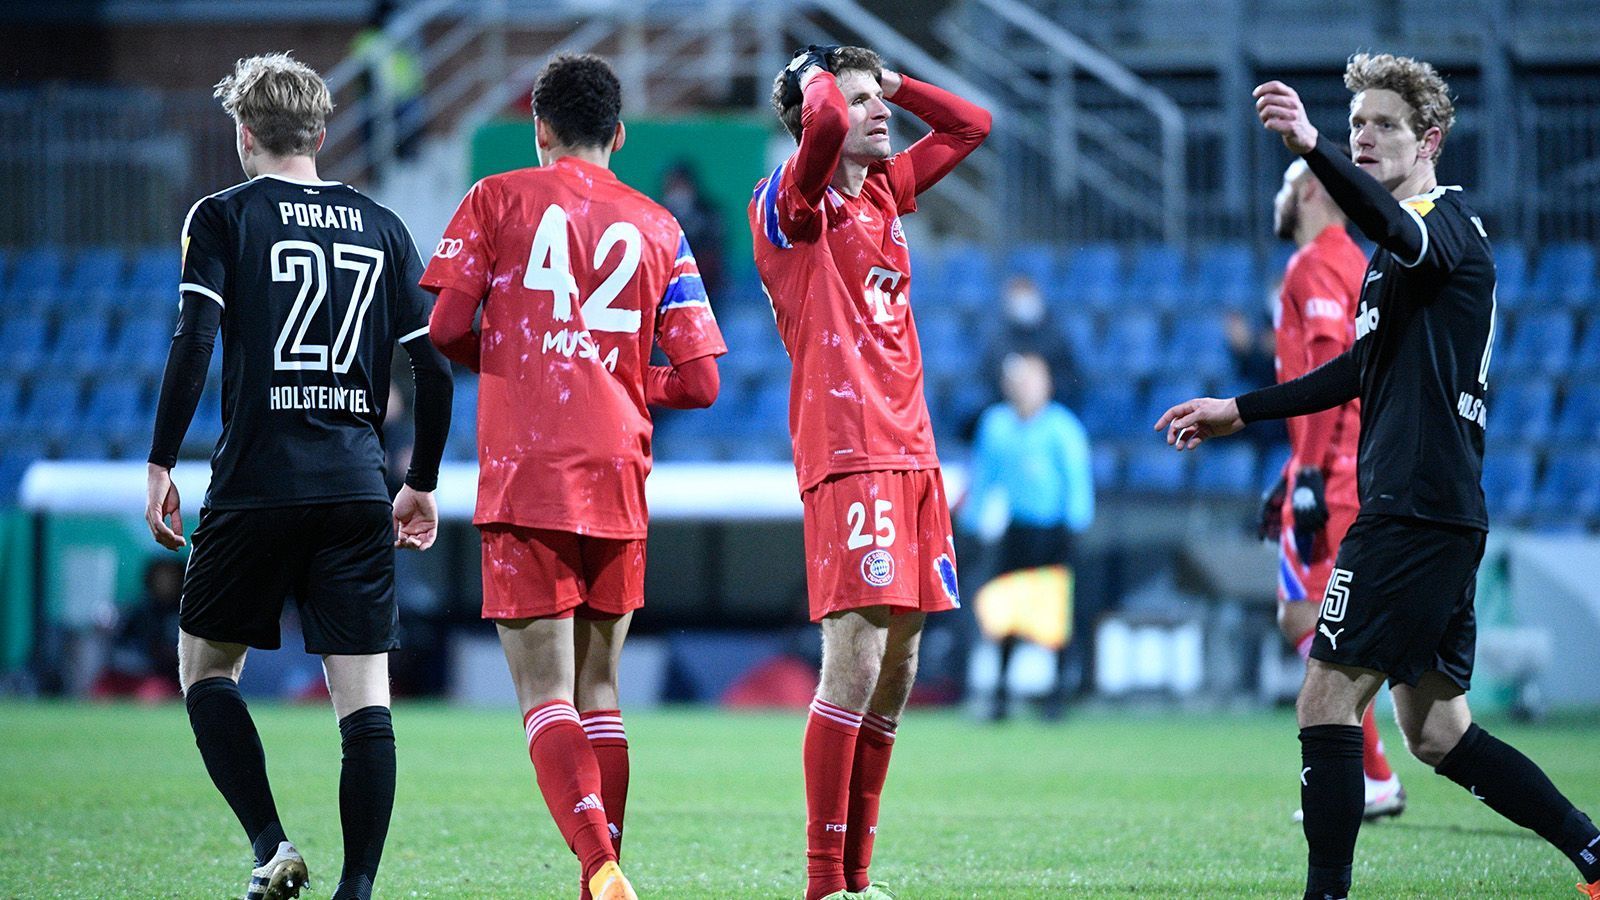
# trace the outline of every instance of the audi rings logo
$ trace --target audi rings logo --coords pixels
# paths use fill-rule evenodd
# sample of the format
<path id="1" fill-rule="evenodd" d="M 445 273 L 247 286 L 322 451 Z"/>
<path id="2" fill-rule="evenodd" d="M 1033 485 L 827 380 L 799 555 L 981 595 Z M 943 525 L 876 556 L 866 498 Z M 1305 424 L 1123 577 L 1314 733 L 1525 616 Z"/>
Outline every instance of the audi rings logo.
<path id="1" fill-rule="evenodd" d="M 455 238 L 442 238 L 439 243 L 434 254 L 438 258 L 449 259 L 454 258 L 460 253 L 463 248 L 463 243 L 461 239 Z"/>

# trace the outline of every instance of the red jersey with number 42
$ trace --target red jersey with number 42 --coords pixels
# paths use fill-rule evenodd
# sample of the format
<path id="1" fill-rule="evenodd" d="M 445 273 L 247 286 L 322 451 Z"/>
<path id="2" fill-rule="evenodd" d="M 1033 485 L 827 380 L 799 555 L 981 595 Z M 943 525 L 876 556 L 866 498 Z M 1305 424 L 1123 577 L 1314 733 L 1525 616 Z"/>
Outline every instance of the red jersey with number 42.
<path id="1" fill-rule="evenodd" d="M 915 210 L 916 181 L 905 152 L 871 166 L 858 196 L 850 197 L 829 186 L 819 206 L 812 208 L 792 185 L 793 156 L 758 185 L 749 208 L 757 269 L 773 305 L 780 334 L 792 360 L 789 421 L 800 490 L 805 491 L 832 474 L 880 470 L 918 470 L 939 466 L 925 397 L 920 347 L 910 305 L 911 262 L 900 216 Z"/>
<path id="2" fill-rule="evenodd" d="M 626 185 L 605 168 L 566 156 L 548 166 L 514 171 L 482 179 L 465 196 L 421 279 L 423 286 L 438 291 L 448 287 L 482 299 L 478 409 L 479 489 L 474 523 L 504 523 L 619 539 L 644 539 L 648 522 L 643 484 L 651 466 L 652 425 L 645 398 L 645 375 L 654 341 L 674 364 L 726 351 L 681 226 L 666 209 Z"/>

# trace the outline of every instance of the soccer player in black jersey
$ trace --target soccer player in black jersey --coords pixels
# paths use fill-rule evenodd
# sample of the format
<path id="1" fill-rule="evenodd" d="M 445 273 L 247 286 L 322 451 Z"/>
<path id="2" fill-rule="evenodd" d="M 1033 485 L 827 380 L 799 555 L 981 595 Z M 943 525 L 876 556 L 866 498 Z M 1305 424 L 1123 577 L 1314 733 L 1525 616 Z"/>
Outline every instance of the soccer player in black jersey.
<path id="1" fill-rule="evenodd" d="M 1349 112 L 1351 162 L 1310 124 L 1297 93 L 1279 81 L 1264 83 L 1254 91 L 1259 119 L 1305 161 L 1350 219 L 1377 245 L 1363 281 L 1354 348 L 1300 378 L 1229 399 L 1197 398 L 1170 408 L 1155 425 L 1179 451 L 1234 432 L 1253 420 L 1305 415 L 1361 398 L 1358 476 L 1361 510 L 1341 546 L 1325 592 L 1306 677 L 1297 706 L 1302 748 L 1301 790 L 1309 858 L 1306 898 L 1334 900 L 1348 896 L 1354 847 L 1363 807 L 1361 712 L 1387 677 L 1407 747 L 1417 757 L 1512 821 L 1537 832 L 1578 865 L 1588 897 L 1600 899 L 1600 832 L 1527 757 L 1473 724 L 1465 696 L 1475 655 L 1474 587 L 1487 529 L 1481 475 L 1485 425 L 1484 404 L 1495 329 L 1495 269 L 1486 229 L 1456 187 L 1438 186 L 1434 169 L 1454 115 L 1447 85 L 1426 62 L 1388 55 L 1357 54 L 1348 63 L 1344 81 L 1354 95 Z"/>
<path id="2" fill-rule="evenodd" d="M 237 684 L 248 647 L 277 649 L 282 603 L 292 593 L 299 608 L 307 651 L 321 655 L 344 746 L 339 798 L 346 856 L 335 898 L 370 898 L 392 810 L 396 754 L 389 707 L 387 652 L 398 647 L 393 548 L 427 549 L 436 537 L 437 509 L 432 495 L 449 423 L 452 390 L 448 364 L 428 340 L 429 295 L 418 287 L 423 262 L 397 215 L 344 184 L 319 179 L 315 159 L 333 102 L 319 74 L 283 53 L 242 59 L 215 92 L 236 122 L 241 163 L 249 181 L 197 201 L 184 223 L 180 315 L 162 384 L 149 463 L 146 520 L 157 543 L 172 550 L 184 546 L 179 496 L 169 474 L 200 397 L 219 327 L 223 344 L 223 433 L 212 455 L 212 473 L 186 572 L 180 611 L 180 674 L 191 724 L 206 768 L 252 841 L 256 861 L 246 898 L 296 897 L 307 880 L 306 864 L 285 835 L 267 778 L 262 746 Z M 416 381 L 416 437 L 410 472 L 392 504 L 386 491 L 381 428 L 395 342 L 407 349 Z"/>

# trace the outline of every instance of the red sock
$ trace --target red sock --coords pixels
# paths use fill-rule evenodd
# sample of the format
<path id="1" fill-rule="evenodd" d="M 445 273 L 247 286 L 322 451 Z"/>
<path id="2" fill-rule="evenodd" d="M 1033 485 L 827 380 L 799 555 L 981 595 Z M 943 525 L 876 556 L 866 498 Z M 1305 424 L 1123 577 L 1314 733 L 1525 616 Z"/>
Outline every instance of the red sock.
<path id="1" fill-rule="evenodd" d="M 871 882 L 868 874 L 877 826 L 881 794 L 887 774 L 895 737 L 896 722 L 868 711 L 865 715 L 856 745 L 851 775 L 848 824 L 844 852 L 844 866 L 847 889 L 853 892 L 865 890 Z"/>
<path id="2" fill-rule="evenodd" d="M 585 882 L 606 862 L 617 859 L 608 834 L 606 815 L 601 798 L 601 775 L 587 737 L 572 704 L 566 701 L 550 701 L 529 711 L 524 718 L 530 756 L 536 772 L 537 782 L 549 810 L 568 845 L 579 858 Z"/>
<path id="3" fill-rule="evenodd" d="M 1363 767 L 1366 777 L 1375 781 L 1388 780 L 1393 774 L 1386 757 L 1373 712 L 1373 705 L 1369 704 L 1362 719 L 1363 739 Z"/>
<path id="4" fill-rule="evenodd" d="M 863 715 L 827 702 L 818 697 L 811 704 L 803 744 L 803 762 L 807 803 L 807 881 L 806 900 L 815 900 L 846 888 L 844 872 L 844 849 L 849 818 L 851 771 Z"/>
<path id="5" fill-rule="evenodd" d="M 609 832 L 614 850 L 620 860 L 626 801 L 629 777 L 628 743 L 619 710 L 613 709 L 583 711 L 580 718 L 598 764 L 601 777 L 601 796 L 608 819 Z"/>

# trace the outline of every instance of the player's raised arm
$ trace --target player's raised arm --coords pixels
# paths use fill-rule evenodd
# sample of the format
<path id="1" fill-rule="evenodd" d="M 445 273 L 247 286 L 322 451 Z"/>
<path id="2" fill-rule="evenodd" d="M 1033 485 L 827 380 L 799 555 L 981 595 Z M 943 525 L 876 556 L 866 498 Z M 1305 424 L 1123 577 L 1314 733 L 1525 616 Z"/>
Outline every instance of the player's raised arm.
<path id="1" fill-rule="evenodd" d="M 1252 421 L 1299 416 L 1337 406 L 1356 398 L 1360 392 L 1360 370 L 1352 353 L 1348 350 L 1324 365 L 1297 379 L 1251 391 L 1231 399 L 1199 398 L 1180 403 L 1166 411 L 1154 426 L 1156 431 L 1165 431 L 1167 442 L 1180 450 L 1191 449 L 1208 438 L 1230 435 Z"/>
<path id="2" fill-rule="evenodd" d="M 788 92 L 791 80 L 802 95 L 799 118 L 798 150 L 789 165 L 787 178 L 778 187 L 781 192 L 793 191 L 807 209 L 815 208 L 821 201 L 839 163 L 849 125 L 845 99 L 831 73 L 826 54 L 833 48 L 812 47 L 798 52 L 782 77 L 784 90 Z"/>
<path id="3" fill-rule="evenodd" d="M 1420 221 L 1406 210 L 1385 185 L 1358 167 L 1359 162 L 1377 163 L 1377 158 L 1358 148 L 1353 162 L 1311 124 L 1298 94 L 1283 82 L 1271 81 L 1254 88 L 1257 115 L 1268 130 L 1280 135 L 1288 149 L 1304 158 L 1315 175 L 1345 213 L 1369 239 L 1391 251 L 1401 260 L 1415 264 L 1425 249 L 1424 232 Z M 1369 125 L 1376 129 L 1406 126 L 1402 123 L 1384 121 L 1369 123 L 1352 116 L 1352 130 Z"/>
<path id="4" fill-rule="evenodd" d="M 939 181 L 986 139 L 992 127 L 992 116 L 988 111 L 948 91 L 885 68 L 882 78 L 885 99 L 914 114 L 934 129 L 905 151 L 913 164 L 916 193 L 921 193 Z"/>

